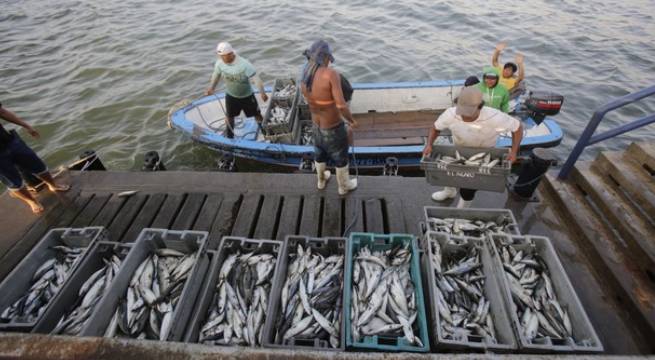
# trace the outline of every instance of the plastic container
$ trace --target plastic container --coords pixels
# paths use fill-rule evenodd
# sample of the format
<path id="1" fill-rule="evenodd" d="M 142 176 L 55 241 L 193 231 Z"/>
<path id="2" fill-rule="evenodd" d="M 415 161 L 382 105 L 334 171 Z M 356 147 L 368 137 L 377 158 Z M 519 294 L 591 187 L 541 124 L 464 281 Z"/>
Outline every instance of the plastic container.
<path id="1" fill-rule="evenodd" d="M 67 278 L 62 286 L 62 289 L 83 261 L 88 251 L 96 241 L 108 240 L 108 232 L 102 227 L 87 227 L 85 228 L 56 228 L 50 230 L 4 280 L 0 286 L 0 312 L 4 311 L 21 297 L 30 289 L 33 276 L 38 269 L 47 261 L 55 257 L 56 251 L 52 249 L 53 246 L 64 245 L 70 247 L 85 249 L 67 273 Z M 14 331 L 29 332 L 53 303 L 59 292 L 58 290 L 40 316 L 30 322 L 18 322 L 0 323 L 0 331 Z"/>
<path id="2" fill-rule="evenodd" d="M 508 352 L 517 348 L 517 344 L 513 330 L 511 320 L 505 311 L 504 296 L 504 289 L 500 284 L 496 275 L 496 263 L 492 260 L 490 252 L 483 239 L 472 237 L 459 237 L 437 232 L 428 231 L 425 235 L 426 238 L 422 258 L 424 273 L 424 285 L 427 290 L 428 312 L 430 319 L 431 338 L 433 350 L 474 350 L 498 352 Z M 482 271 L 485 276 L 484 291 L 484 296 L 490 303 L 489 311 L 493 321 L 497 341 L 479 336 L 464 336 L 453 339 L 447 339 L 442 332 L 441 322 L 442 320 L 438 309 L 436 292 L 438 288 L 436 284 L 435 270 L 430 257 L 434 253 L 430 242 L 437 242 L 441 248 L 443 263 L 447 261 L 452 254 L 475 247 L 479 249 L 482 263 Z M 457 242 L 452 244 L 451 239 Z"/>
<path id="3" fill-rule="evenodd" d="M 507 228 L 511 235 L 520 235 L 519 226 L 511 210 L 505 209 L 464 208 L 426 206 L 424 207 L 425 225 L 427 226 L 427 230 L 431 230 L 430 224 L 433 222 L 428 219 L 432 218 L 447 219 L 445 218 L 464 219 L 473 221 L 480 220 L 486 222 L 493 221 L 497 223 L 501 217 L 505 217 L 511 220 Z"/>
<path id="4" fill-rule="evenodd" d="M 313 126 L 313 122 L 310 120 L 299 120 L 298 127 L 297 125 L 297 130 L 294 134 L 294 143 L 300 145 L 309 145 L 313 146 L 313 135 L 311 139 L 312 142 L 310 143 L 303 142 L 303 134 L 305 130 L 304 129 L 308 127 L 310 128 L 310 132 Z"/>
<path id="5" fill-rule="evenodd" d="M 173 310 L 172 325 L 166 337 L 167 341 L 180 341 L 193 307 L 196 297 L 201 285 L 200 281 L 208 266 L 209 261 L 205 251 L 208 233 L 203 231 L 177 231 L 162 229 L 144 228 L 140 234 L 124 262 L 111 287 L 96 307 L 81 335 L 86 336 L 104 336 L 121 298 L 125 296 L 130 281 L 134 273 L 141 263 L 156 250 L 162 248 L 173 249 L 188 254 L 198 251 L 196 262 L 190 271 L 177 304 Z"/>
<path id="6" fill-rule="evenodd" d="M 345 291 L 344 313 L 345 325 L 346 345 L 348 349 L 360 351 L 364 350 L 402 352 L 430 352 L 426 317 L 419 260 L 419 253 L 414 236 L 409 234 L 390 234 L 386 235 L 370 233 L 359 233 L 355 232 L 350 235 L 346 256 Z M 352 337 L 351 324 L 351 308 L 352 286 L 353 258 L 362 246 L 368 246 L 371 251 L 386 250 L 398 245 L 410 245 L 411 252 L 410 275 L 415 288 L 417 317 L 415 321 L 418 323 L 419 333 L 418 335 L 424 347 L 409 344 L 404 337 L 372 336 L 363 336 L 360 342 L 355 342 Z"/>
<path id="7" fill-rule="evenodd" d="M 236 237 L 226 236 L 221 239 L 219 247 L 214 258 L 209 267 L 205 282 L 202 289 L 185 333 L 184 342 L 196 343 L 198 342 L 200 330 L 204 323 L 210 309 L 210 305 L 215 301 L 216 292 L 215 290 L 220 270 L 227 256 L 237 250 L 247 252 L 261 250 L 278 254 L 278 256 L 271 284 L 274 285 L 278 283 L 280 263 L 280 255 L 284 252 L 285 242 L 274 240 L 259 240 Z M 270 293 L 267 308 L 270 308 L 271 298 Z M 267 320 L 264 320 L 264 331 Z"/>
<path id="8" fill-rule="evenodd" d="M 493 234 L 487 240 L 492 251 L 492 256 L 496 264 L 498 280 L 503 287 L 505 305 L 512 322 L 516 337 L 522 351 L 532 353 L 548 353 L 567 352 L 596 353 L 603 352 L 603 347 L 551 243 L 549 239 L 545 237 L 527 235 L 523 236 L 511 236 L 503 234 Z M 504 273 L 499 248 L 501 242 L 512 242 L 512 247 L 525 253 L 537 253 L 547 265 L 554 290 L 557 298 L 562 308 L 567 310 L 572 324 L 573 341 L 569 339 L 556 339 L 546 338 L 540 343 L 528 341 L 521 330 L 517 309 L 513 301 L 510 289 Z"/>
<path id="9" fill-rule="evenodd" d="M 460 188 L 484 190 L 504 193 L 507 181 L 507 177 L 510 173 L 511 169 L 511 163 L 507 160 L 510 150 L 509 148 L 490 148 L 458 147 L 446 145 L 434 145 L 432 153 L 430 157 L 421 159 L 421 167 L 425 172 L 427 182 L 433 185 L 448 186 Z M 482 152 L 491 153 L 491 159 L 502 159 L 500 163 L 492 168 L 488 168 L 483 166 L 476 166 L 456 164 L 448 164 L 440 160 L 443 156 L 456 157 L 456 150 L 462 156 L 467 158 L 471 156 Z"/>
<path id="10" fill-rule="evenodd" d="M 266 133 L 266 139 L 271 141 L 280 139 L 274 138 L 268 138 L 271 136 L 284 134 L 292 132 L 296 115 L 299 92 L 297 85 L 296 90 L 292 96 L 282 97 L 272 95 L 264 116 L 262 126 Z M 289 109 L 286 115 L 285 120 L 280 123 L 271 123 L 272 111 L 276 106 L 281 106 Z M 288 83 L 295 83 L 295 80 L 290 80 L 276 79 L 274 84 L 273 93 L 275 95 L 276 90 L 284 88 Z M 293 138 L 289 134 L 290 142 Z"/>
<path id="11" fill-rule="evenodd" d="M 293 103 L 294 98 L 298 97 L 299 91 L 298 85 L 295 90 L 292 95 L 286 96 L 280 96 L 277 92 L 282 89 L 291 84 L 296 85 L 296 81 L 292 79 L 275 79 L 271 95 L 271 98 L 275 100 L 288 100 Z"/>
<path id="12" fill-rule="evenodd" d="M 286 237 L 285 241 L 286 245 L 281 257 L 279 275 L 271 293 L 263 340 L 263 346 L 274 348 L 297 349 L 339 351 L 345 351 L 345 325 L 343 319 L 343 310 L 341 313 L 342 319 L 340 329 L 340 346 L 337 348 L 332 348 L 328 341 L 317 339 L 290 339 L 277 344 L 275 341 L 277 333 L 276 325 L 281 311 L 281 292 L 287 277 L 290 254 L 296 254 L 298 245 L 302 245 L 305 249 L 310 246 L 312 253 L 318 253 L 326 257 L 333 255 L 344 255 L 344 268 L 345 266 L 346 244 L 346 238 L 316 238 L 291 235 Z M 345 292 L 342 292 L 342 306 L 345 302 Z"/>
<path id="13" fill-rule="evenodd" d="M 123 260 L 121 267 L 128 254 L 132 247 L 132 243 L 120 243 L 104 241 L 99 241 L 94 244 L 79 267 L 62 288 L 57 296 L 53 300 L 51 305 L 34 327 L 33 332 L 46 334 L 51 332 L 57 325 L 62 316 L 71 310 L 78 300 L 79 296 L 79 291 L 82 286 L 89 278 L 93 274 L 105 266 L 104 260 L 109 260 L 113 253 L 118 256 Z"/>

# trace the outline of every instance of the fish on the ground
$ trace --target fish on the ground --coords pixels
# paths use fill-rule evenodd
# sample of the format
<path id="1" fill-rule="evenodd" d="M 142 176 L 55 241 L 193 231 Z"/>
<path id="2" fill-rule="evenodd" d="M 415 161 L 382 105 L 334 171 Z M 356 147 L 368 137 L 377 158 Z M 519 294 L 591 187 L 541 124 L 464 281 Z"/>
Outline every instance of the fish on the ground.
<path id="1" fill-rule="evenodd" d="M 71 269 L 75 266 L 80 259 L 86 248 L 84 247 L 70 247 L 63 245 L 58 245 L 51 248 L 55 252 L 55 256 L 45 261 L 35 272 L 32 276 L 30 286 L 26 292 L 0 313 L 0 323 L 26 323 L 33 322 L 41 316 L 51 301 L 63 285 L 67 279 Z M 5 296 L 8 294 L 3 294 L 0 296 Z"/>
<path id="2" fill-rule="evenodd" d="M 417 304 L 415 286 L 410 274 L 410 266 L 412 254 L 408 246 L 395 246 L 385 251 L 372 251 L 365 245 L 358 252 L 354 259 L 353 268 L 351 308 L 351 331 L 354 342 L 360 342 L 364 337 L 376 335 L 386 337 L 405 338 L 408 343 L 421 347 L 423 343 L 418 335 Z"/>
<path id="3" fill-rule="evenodd" d="M 287 276 L 281 291 L 281 304 L 279 314 L 275 324 L 275 343 L 280 344 L 289 339 L 320 339 L 329 343 L 332 348 L 337 348 L 341 345 L 342 301 L 343 289 L 344 255 L 334 255 L 326 257 L 316 252 L 312 252 L 312 248 L 298 244 L 295 254 L 290 255 L 291 261 L 287 270 Z"/>
<path id="4" fill-rule="evenodd" d="M 273 273 L 278 259 L 277 253 L 262 251 L 241 253 L 239 250 L 226 255 L 220 269 L 214 295 L 205 320 L 200 329 L 199 342 L 204 344 L 257 346 L 262 344 L 263 327 L 268 311 L 268 298 L 271 290 Z"/>

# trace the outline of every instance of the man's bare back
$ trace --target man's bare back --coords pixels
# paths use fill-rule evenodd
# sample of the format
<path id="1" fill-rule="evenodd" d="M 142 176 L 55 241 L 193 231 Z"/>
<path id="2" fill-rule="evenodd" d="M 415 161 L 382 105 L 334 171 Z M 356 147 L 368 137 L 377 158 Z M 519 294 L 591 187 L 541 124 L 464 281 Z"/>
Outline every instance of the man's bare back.
<path id="1" fill-rule="evenodd" d="M 354 126 L 356 126 L 347 104 L 344 98 L 341 87 L 340 76 L 334 69 L 322 66 L 317 69 L 314 76 L 311 92 L 308 92 L 304 83 L 302 87 L 303 94 L 307 100 L 312 114 L 312 119 L 320 128 L 325 129 L 333 128 L 341 123 L 343 117 Z"/>

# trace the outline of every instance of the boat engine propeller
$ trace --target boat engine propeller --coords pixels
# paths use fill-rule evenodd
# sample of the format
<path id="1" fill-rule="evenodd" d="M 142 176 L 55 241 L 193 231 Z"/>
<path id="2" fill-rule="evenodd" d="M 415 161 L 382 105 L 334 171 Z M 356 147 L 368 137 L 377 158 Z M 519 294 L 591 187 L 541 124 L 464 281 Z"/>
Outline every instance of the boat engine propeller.
<path id="1" fill-rule="evenodd" d="M 236 170 L 236 163 L 235 159 L 233 155 L 229 153 L 226 153 L 221 155 L 217 161 L 217 163 L 218 171 L 225 172 L 235 172 Z"/>
<path id="2" fill-rule="evenodd" d="M 398 158 L 394 157 L 387 157 L 385 160 L 385 164 L 383 170 L 383 175 L 386 176 L 397 176 L 399 168 L 398 164 L 399 164 Z"/>

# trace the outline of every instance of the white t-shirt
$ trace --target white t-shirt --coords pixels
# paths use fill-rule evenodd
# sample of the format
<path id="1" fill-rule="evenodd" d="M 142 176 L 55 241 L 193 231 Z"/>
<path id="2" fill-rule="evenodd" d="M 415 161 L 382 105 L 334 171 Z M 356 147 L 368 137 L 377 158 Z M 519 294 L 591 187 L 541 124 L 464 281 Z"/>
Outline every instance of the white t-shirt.
<path id="1" fill-rule="evenodd" d="M 495 147 L 498 135 L 507 132 L 514 132 L 519 128 L 520 124 L 519 120 L 504 113 L 496 109 L 485 106 L 481 109 L 479 117 L 475 121 L 469 122 L 464 122 L 462 118 L 456 114 L 455 107 L 447 108 L 438 118 L 434 124 L 435 128 L 440 131 L 447 129 L 451 131 L 455 145 L 474 147 Z"/>

